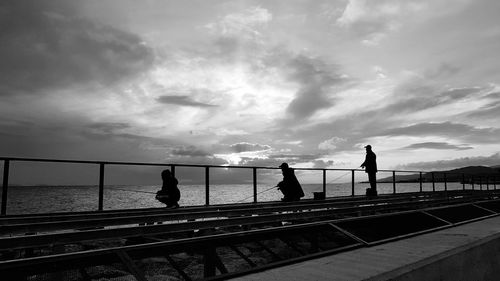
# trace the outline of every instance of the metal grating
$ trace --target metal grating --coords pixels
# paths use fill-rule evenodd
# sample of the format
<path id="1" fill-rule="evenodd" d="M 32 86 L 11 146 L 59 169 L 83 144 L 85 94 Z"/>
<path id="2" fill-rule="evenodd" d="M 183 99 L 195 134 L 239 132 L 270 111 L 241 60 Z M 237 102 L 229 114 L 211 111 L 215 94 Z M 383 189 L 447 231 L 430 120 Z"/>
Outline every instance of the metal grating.
<path id="1" fill-rule="evenodd" d="M 165 276 L 174 277 L 183 280 L 199 280 L 207 278 L 221 278 L 292 261 L 351 247 L 357 247 L 362 244 L 328 224 L 313 224 L 315 225 L 282 227 L 277 229 L 256 230 L 252 231 L 186 239 L 103 250 L 43 257 L 0 263 L 0 271 L 3 276 L 10 276 L 14 280 L 104 280 L 114 278 L 118 280 L 160 280 Z M 61 279 L 53 279 L 61 275 Z"/>
<path id="2" fill-rule="evenodd" d="M 438 219 L 421 212 L 408 212 L 410 213 L 394 214 L 387 216 L 379 216 L 367 217 L 334 223 L 339 227 L 349 232 L 363 240 L 369 243 L 377 241 L 384 240 L 401 236 L 424 231 L 440 227 L 446 226 L 446 223 Z"/>
<path id="3" fill-rule="evenodd" d="M 475 219 L 491 215 L 494 213 L 484 209 L 471 204 L 466 205 L 434 209 L 427 212 L 431 214 L 452 223 L 458 223 Z"/>
<path id="4" fill-rule="evenodd" d="M 498 213 L 500 213 L 500 200 L 496 200 L 492 201 L 489 201 L 476 203 L 476 205 L 478 205 L 479 206 L 495 212 Z"/>

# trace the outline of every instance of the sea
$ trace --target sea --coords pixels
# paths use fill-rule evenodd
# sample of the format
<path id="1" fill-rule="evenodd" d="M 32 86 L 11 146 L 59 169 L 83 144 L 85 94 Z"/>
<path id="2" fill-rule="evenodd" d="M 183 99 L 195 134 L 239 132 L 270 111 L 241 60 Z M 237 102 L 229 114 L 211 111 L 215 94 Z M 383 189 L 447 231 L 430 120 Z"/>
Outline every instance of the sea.
<path id="1" fill-rule="evenodd" d="M 64 212 L 91 211 L 98 210 L 99 190 L 97 185 L 79 186 L 66 186 L 10 186 L 7 195 L 7 215 Z M 206 185 L 178 185 L 181 192 L 180 206 L 189 206 L 227 204 L 253 202 L 253 184 L 215 184 L 209 186 L 208 203 L 206 199 Z M 131 209 L 163 207 L 166 206 L 155 199 L 155 194 L 161 187 L 157 185 L 105 185 L 103 195 L 103 210 Z M 257 202 L 277 201 L 281 199 L 282 194 L 275 186 L 262 184 L 257 186 Z M 326 197 L 352 196 L 352 183 L 340 183 L 326 184 Z M 418 192 L 421 186 L 417 183 L 396 183 L 396 193 Z M 306 198 L 314 198 L 314 193 L 323 191 L 323 184 L 302 184 Z M 392 183 L 377 183 L 378 194 L 389 194 L 394 192 Z M 364 195 L 369 183 L 356 183 L 354 189 L 354 195 Z M 446 188 L 450 190 L 463 189 L 462 183 L 454 182 L 448 182 Z M 434 184 L 434 190 L 438 191 L 446 189 L 444 183 L 440 182 Z M 432 183 L 423 183 L 422 191 L 433 191 Z M 472 188 L 467 185 L 467 189 Z"/>

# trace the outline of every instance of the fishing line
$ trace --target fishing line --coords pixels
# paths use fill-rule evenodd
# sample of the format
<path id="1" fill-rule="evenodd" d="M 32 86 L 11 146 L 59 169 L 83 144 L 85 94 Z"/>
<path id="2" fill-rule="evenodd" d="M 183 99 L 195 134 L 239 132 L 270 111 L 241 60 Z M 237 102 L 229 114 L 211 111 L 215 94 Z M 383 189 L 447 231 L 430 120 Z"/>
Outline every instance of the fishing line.
<path id="1" fill-rule="evenodd" d="M 276 187 L 277 186 L 273 186 L 273 187 L 267 189 L 263 191 L 257 193 L 254 195 L 258 195 L 262 193 L 266 192 Z M 245 198 L 241 200 L 236 202 L 237 203 L 239 203 L 248 199 L 254 196 L 253 193 L 252 195 Z"/>
<path id="2" fill-rule="evenodd" d="M 140 193 L 155 194 L 157 193 L 155 192 L 147 191 L 135 190 L 129 189 L 125 189 L 113 187 L 108 187 L 106 188 L 124 191 Z M 351 173 L 351 171 L 347 171 L 346 173 L 339 176 L 326 183 L 329 184 L 343 177 L 344 177 L 350 173 Z M 268 191 L 276 187 L 277 186 L 274 186 L 267 189 L 257 193 L 256 195 L 258 195 Z M 242 200 L 235 202 L 238 203 L 242 202 L 254 196 L 253 194 L 249 196 L 244 198 Z"/>
<path id="3" fill-rule="evenodd" d="M 335 178 L 327 183 L 328 184 L 332 183 L 332 182 L 337 180 L 349 174 L 350 173 L 352 172 L 350 171 L 349 171 L 344 174 L 340 176 Z"/>
<path id="4" fill-rule="evenodd" d="M 125 191 L 132 192 L 141 193 L 156 194 L 156 192 L 145 191 L 135 190 L 125 189 L 113 187 L 108 187 L 106 188 L 112 189 Z"/>
<path id="5" fill-rule="evenodd" d="M 335 178 L 327 183 L 328 184 L 332 183 L 332 182 L 337 180 L 349 174 L 350 172 L 351 174 L 351 171 L 347 171 L 346 173 L 341 175 L 341 176 Z M 256 194 L 257 195 L 261 194 L 262 193 L 266 192 L 276 187 L 277 186 L 273 186 L 273 187 L 267 189 Z M 236 202 L 237 203 L 239 203 L 248 199 L 254 196 L 255 195 L 250 195 L 252 196 L 249 196 L 241 200 Z"/>

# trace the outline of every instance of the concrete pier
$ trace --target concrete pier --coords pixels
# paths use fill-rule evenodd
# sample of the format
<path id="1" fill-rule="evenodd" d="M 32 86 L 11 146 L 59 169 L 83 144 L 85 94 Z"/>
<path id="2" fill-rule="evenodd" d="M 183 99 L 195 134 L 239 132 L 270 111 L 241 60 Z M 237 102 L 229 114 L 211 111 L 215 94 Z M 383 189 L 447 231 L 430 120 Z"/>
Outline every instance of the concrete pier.
<path id="1" fill-rule="evenodd" d="M 244 281 L 280 280 L 343 280 L 403 280 L 407 281 L 420 280 L 500 280 L 500 217 L 491 218 L 405 239 L 342 253 L 269 270 L 233 279 Z"/>

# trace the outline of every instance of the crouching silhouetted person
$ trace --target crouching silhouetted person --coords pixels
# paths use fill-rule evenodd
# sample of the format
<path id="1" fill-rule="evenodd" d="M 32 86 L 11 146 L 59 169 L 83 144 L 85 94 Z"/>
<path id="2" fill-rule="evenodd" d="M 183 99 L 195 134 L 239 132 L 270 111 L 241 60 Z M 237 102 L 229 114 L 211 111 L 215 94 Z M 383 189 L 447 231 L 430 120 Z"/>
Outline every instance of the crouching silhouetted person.
<path id="1" fill-rule="evenodd" d="M 371 187 L 366 189 L 366 195 L 370 197 L 375 196 L 377 196 L 376 177 L 376 173 L 378 172 L 377 167 L 376 159 L 376 155 L 372 150 L 372 149 L 371 145 L 366 145 L 368 146 L 365 146 L 366 151 L 366 155 L 365 160 L 361 165 L 360 167 L 365 168 L 365 171 L 368 175 L 370 186 Z"/>
<path id="2" fill-rule="evenodd" d="M 167 208 L 178 208 L 179 206 L 178 202 L 180 198 L 180 191 L 177 186 L 179 181 L 171 174 L 170 170 L 164 170 L 161 174 L 162 180 L 163 182 L 161 190 L 158 191 L 155 198 L 159 201 L 165 204 Z"/>
<path id="3" fill-rule="evenodd" d="M 282 163 L 279 167 L 282 171 L 283 176 L 283 180 L 277 184 L 278 188 L 285 196 L 280 200 L 285 201 L 298 201 L 302 197 L 304 197 L 304 193 L 301 186 L 294 173 L 294 169 L 290 168 L 287 163 Z"/>

